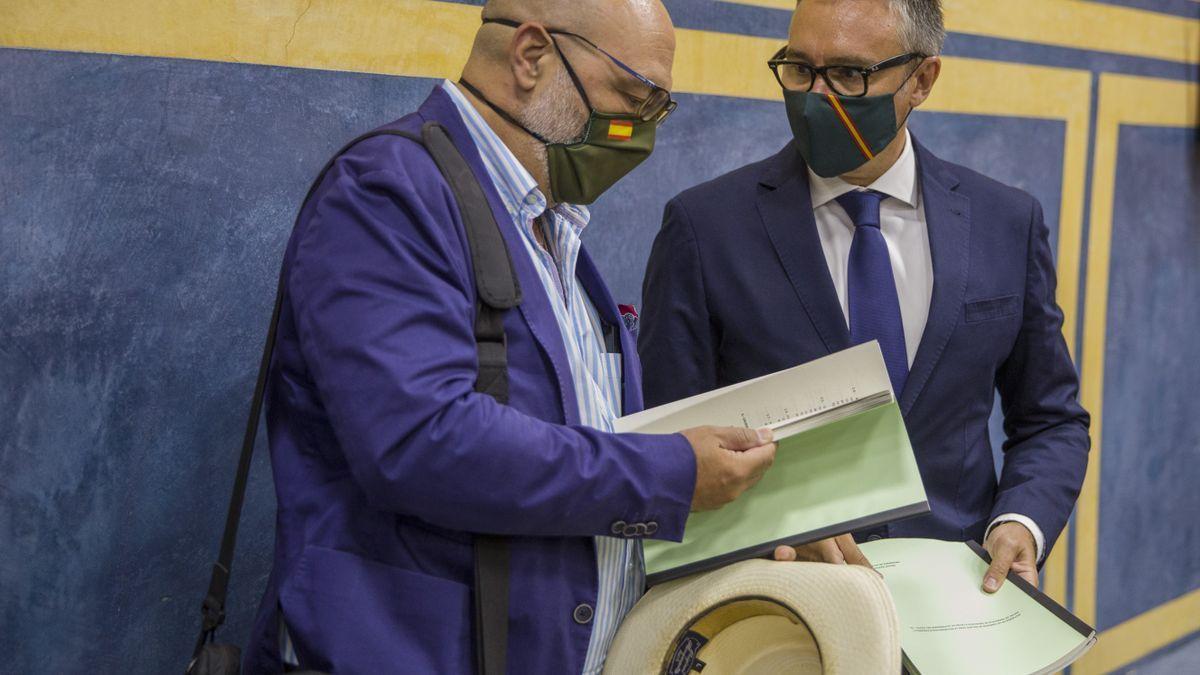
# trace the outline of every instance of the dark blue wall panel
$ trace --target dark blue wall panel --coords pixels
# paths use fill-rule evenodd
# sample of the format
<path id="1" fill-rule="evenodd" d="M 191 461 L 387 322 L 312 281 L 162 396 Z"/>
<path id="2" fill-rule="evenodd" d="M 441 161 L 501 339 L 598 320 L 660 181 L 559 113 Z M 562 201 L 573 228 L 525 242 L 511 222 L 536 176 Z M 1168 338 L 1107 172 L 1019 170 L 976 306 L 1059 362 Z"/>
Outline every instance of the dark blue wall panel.
<path id="1" fill-rule="evenodd" d="M 1200 342 L 1200 318 L 1196 293 L 1200 286 L 1200 167 L 1195 130 L 1125 127 L 1121 129 L 1112 236 L 1103 410 L 1099 577 L 1098 625 L 1104 629 L 1200 587 L 1200 425 L 1195 394 L 1200 375 L 1196 349 Z"/>
<path id="2" fill-rule="evenodd" d="M 107 672 L 156 673 L 183 668 L 197 622 L 196 612 L 217 540 L 260 345 L 266 328 L 277 265 L 299 199 L 326 157 L 350 136 L 411 110 L 427 93 L 429 81 L 199 62 L 0 50 L 0 406 L 0 649 L 5 655 L 0 671 L 18 673 Z M 256 465 L 234 584 L 228 637 L 241 641 L 263 583 L 273 534 L 273 493 L 264 462 Z"/>

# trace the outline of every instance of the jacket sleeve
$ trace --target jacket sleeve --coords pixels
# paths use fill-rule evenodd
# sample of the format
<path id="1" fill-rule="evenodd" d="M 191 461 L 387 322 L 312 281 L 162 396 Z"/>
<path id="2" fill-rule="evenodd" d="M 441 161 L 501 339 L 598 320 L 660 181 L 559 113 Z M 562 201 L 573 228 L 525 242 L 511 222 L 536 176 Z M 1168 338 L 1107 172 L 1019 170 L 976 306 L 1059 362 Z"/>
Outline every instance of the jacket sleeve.
<path id="1" fill-rule="evenodd" d="M 1056 275 L 1041 205 L 1034 201 L 1031 216 L 1022 325 L 1012 350 L 996 375 L 1007 439 L 1003 447 L 1004 462 L 998 491 L 991 515 L 993 519 L 1005 513 L 1018 513 L 1032 519 L 1043 532 L 1047 553 L 1066 524 L 1082 486 L 1090 449 L 1089 416 L 1078 402 L 1078 377 L 1062 334 L 1063 315 L 1055 300 Z"/>
<path id="2" fill-rule="evenodd" d="M 682 435 L 620 435 L 544 422 L 474 391 L 478 362 L 473 332 L 474 288 L 458 213 L 449 189 L 430 161 L 422 170 L 374 170 L 354 176 L 345 171 L 331 173 L 302 222 L 286 283 L 303 355 L 352 476 L 375 505 L 456 530 L 510 535 L 559 536 L 610 534 L 615 521 L 658 523 L 657 538 L 680 540 L 690 507 L 695 475 L 694 453 Z"/>
<path id="3" fill-rule="evenodd" d="M 647 407 L 657 406 L 717 388 L 717 334 L 709 314 L 699 247 L 689 217 L 680 200 L 674 199 L 665 208 L 663 225 L 653 244 L 643 285 L 643 310 L 638 344 L 644 377 L 643 389 Z"/>

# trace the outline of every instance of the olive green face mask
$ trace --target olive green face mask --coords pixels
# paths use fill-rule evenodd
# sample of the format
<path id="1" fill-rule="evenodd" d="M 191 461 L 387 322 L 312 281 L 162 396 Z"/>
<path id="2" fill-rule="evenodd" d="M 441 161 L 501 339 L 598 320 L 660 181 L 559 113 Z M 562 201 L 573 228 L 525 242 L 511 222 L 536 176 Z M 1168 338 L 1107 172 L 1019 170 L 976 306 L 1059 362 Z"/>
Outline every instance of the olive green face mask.
<path id="1" fill-rule="evenodd" d="M 574 70 L 555 42 L 555 47 L 578 93 L 590 112 L 586 128 L 579 139 L 569 143 L 553 143 L 539 133 L 524 126 L 514 117 L 491 102 L 475 87 L 461 79 L 459 83 L 503 118 L 544 144 L 546 148 L 552 202 L 582 205 L 591 204 L 603 193 L 647 158 L 653 151 L 658 120 L 643 120 L 635 114 L 600 113 L 593 107 Z M 513 24 L 502 20 L 487 20 L 496 23 Z"/>
<path id="2" fill-rule="evenodd" d="M 588 205 L 592 203 L 603 193 L 647 158 L 653 151 L 657 125 L 654 121 L 646 122 L 629 116 L 600 113 L 593 110 L 590 115 L 586 132 L 579 142 L 568 144 L 546 144 L 551 188 L 554 202 Z"/>

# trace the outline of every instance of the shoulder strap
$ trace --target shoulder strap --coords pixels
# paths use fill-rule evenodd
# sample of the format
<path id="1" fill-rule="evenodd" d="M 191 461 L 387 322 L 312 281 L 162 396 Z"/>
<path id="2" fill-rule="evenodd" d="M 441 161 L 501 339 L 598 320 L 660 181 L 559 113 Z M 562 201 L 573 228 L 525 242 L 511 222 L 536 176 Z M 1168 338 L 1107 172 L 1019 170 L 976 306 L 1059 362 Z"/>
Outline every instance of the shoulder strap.
<path id="1" fill-rule="evenodd" d="M 474 328 L 480 369 L 474 390 L 491 395 L 502 404 L 508 401 L 507 347 L 502 314 L 521 302 L 522 296 L 509 253 L 481 186 L 442 126 L 432 121 L 423 126 L 421 136 L 398 130 L 375 130 L 353 139 L 331 157 L 311 185 L 301 205 L 301 211 L 338 158 L 361 141 L 380 135 L 401 136 L 425 146 L 453 191 L 464 221 L 479 300 Z M 240 519 L 259 420 L 275 344 L 284 291 L 282 270 L 250 408 L 218 557 L 213 566 L 209 587 L 202 605 L 202 627 L 192 656 L 198 656 L 204 645 L 211 641 L 225 617 L 224 610 Z M 508 548 L 505 538 L 478 535 L 475 545 L 476 589 L 475 602 L 476 658 L 479 675 L 501 675 L 505 672 L 508 616 Z"/>
<path id="2" fill-rule="evenodd" d="M 421 130 L 426 146 L 454 192 L 464 224 L 472 257 L 478 297 L 475 331 L 479 368 L 475 391 L 493 396 L 501 404 L 508 402 L 507 346 L 503 322 L 504 311 L 521 303 L 521 290 L 513 269 L 509 252 L 482 188 L 466 161 L 440 125 L 428 123 Z M 506 538 L 487 535 L 476 535 L 474 539 L 475 573 L 474 613 L 476 668 L 478 675 L 503 675 L 506 668 L 509 595 L 509 548 Z"/>

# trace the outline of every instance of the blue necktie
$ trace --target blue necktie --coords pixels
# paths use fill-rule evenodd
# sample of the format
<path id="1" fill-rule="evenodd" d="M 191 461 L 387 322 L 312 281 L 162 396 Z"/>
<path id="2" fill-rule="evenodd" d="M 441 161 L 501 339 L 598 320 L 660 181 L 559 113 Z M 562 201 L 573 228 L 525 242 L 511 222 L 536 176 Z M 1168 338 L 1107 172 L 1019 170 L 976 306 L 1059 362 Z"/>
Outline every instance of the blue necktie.
<path id="1" fill-rule="evenodd" d="M 875 340 L 879 342 L 895 394 L 899 397 L 904 387 L 908 373 L 907 353 L 900 306 L 886 241 L 880 229 L 880 202 L 887 196 L 879 192 L 855 190 L 838 197 L 837 201 L 845 210 L 856 227 L 849 255 L 848 276 L 848 300 L 851 343 L 855 345 Z"/>

